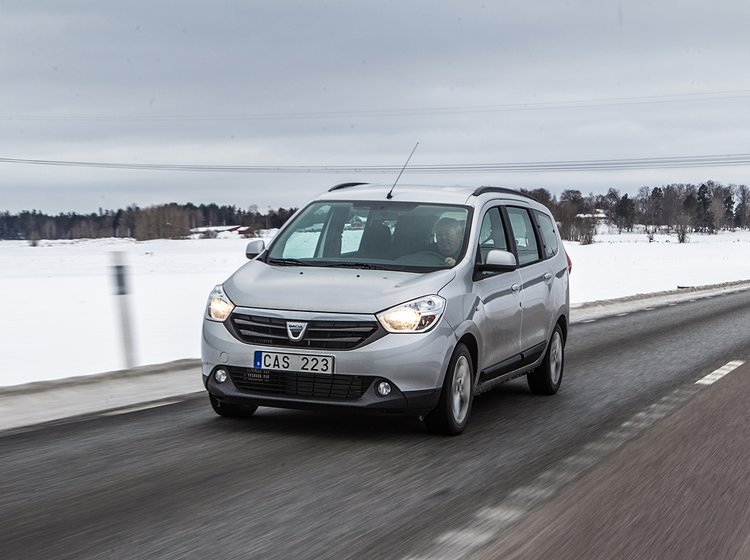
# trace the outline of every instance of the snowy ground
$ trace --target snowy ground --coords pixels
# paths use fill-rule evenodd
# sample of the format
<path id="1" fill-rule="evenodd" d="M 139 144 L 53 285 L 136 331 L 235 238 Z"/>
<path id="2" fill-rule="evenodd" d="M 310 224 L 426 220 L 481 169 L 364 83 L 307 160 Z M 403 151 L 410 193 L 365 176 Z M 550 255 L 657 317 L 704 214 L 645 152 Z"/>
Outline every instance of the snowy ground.
<path id="1" fill-rule="evenodd" d="M 42 241 L 38 247 L 30 247 L 27 242 L 0 241 L 0 292 L 8 298 L 0 317 L 1 356 L 0 386 L 122 369 L 125 365 L 120 336 L 112 267 L 112 252 L 123 251 L 131 273 L 131 299 L 136 338 L 136 358 L 139 365 L 199 357 L 202 314 L 208 292 L 245 261 L 246 239 L 227 239 L 135 242 L 131 240 Z M 657 236 L 655 243 L 648 243 L 645 235 L 599 235 L 594 245 L 565 244 L 572 261 L 571 303 L 578 303 L 714 283 L 750 279 L 750 232 L 727 232 L 712 236 L 691 235 L 690 243 L 679 245 L 673 237 Z"/>
<path id="2" fill-rule="evenodd" d="M 571 303 L 579 303 L 695 286 L 750 279 L 750 231 L 722 232 L 716 235 L 691 235 L 688 243 L 682 244 L 677 243 L 676 236 L 656 235 L 653 243 L 649 243 L 645 234 L 616 234 L 596 235 L 594 244 L 581 246 L 576 243 L 565 243 L 566 249 L 573 262 L 573 273 L 571 277 Z"/>

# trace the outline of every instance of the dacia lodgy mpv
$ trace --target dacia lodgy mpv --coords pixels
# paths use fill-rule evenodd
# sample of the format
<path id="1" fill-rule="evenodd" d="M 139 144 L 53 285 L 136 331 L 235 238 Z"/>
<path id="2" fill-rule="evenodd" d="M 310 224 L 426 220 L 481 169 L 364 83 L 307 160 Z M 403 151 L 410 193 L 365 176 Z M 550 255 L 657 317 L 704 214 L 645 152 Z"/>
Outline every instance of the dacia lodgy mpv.
<path id="1" fill-rule="evenodd" d="M 249 261 L 210 294 L 204 318 L 202 341 L 202 375 L 214 411 L 223 417 L 251 416 L 258 406 L 297 408 L 330 408 L 413 414 L 422 417 L 430 430 L 446 434 L 462 433 L 468 421 L 474 397 L 498 384 L 525 375 L 532 393 L 552 395 L 561 386 L 569 313 L 569 264 L 550 210 L 530 197 L 506 188 L 395 187 L 348 183 L 335 186 L 297 212 L 266 247 L 262 240 L 252 240 L 246 249 Z"/>

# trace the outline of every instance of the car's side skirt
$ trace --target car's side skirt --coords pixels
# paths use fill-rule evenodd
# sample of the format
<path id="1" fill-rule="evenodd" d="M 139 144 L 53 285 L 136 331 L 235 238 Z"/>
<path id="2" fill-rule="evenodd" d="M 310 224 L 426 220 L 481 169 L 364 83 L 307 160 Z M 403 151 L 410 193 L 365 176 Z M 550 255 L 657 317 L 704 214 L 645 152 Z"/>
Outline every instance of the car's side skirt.
<path id="1" fill-rule="evenodd" d="M 532 347 L 504 361 L 484 369 L 480 373 L 478 382 L 475 390 L 475 394 L 479 394 L 488 390 L 499 384 L 504 383 L 524 375 L 536 367 L 541 360 L 547 347 L 547 343 L 543 342 Z"/>

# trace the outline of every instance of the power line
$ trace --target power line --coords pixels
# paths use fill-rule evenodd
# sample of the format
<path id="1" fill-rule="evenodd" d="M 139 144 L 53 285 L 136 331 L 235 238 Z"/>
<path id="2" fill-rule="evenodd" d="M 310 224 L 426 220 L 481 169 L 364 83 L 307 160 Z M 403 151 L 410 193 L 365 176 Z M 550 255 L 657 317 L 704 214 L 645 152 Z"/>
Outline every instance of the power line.
<path id="1" fill-rule="evenodd" d="M 505 173 L 591 171 L 598 171 L 738 166 L 750 165 L 750 153 L 740 154 L 726 154 L 645 158 L 519 162 L 436 164 L 410 165 L 406 171 L 411 174 L 444 173 Z M 397 173 L 403 165 L 363 165 L 359 166 L 345 165 L 241 165 L 102 162 L 8 158 L 0 157 L 0 163 L 27 165 L 156 171 L 250 173 L 273 174 L 360 174 Z"/>
<path id="2" fill-rule="evenodd" d="M 396 109 L 364 109 L 311 112 L 245 113 L 215 114 L 129 115 L 116 114 L 98 115 L 0 115 L 0 120 L 7 121 L 94 122 L 189 122 L 194 121 L 285 120 L 398 117 L 409 116 L 431 116 L 482 113 L 533 111 L 542 110 L 587 108 L 685 102 L 726 100 L 750 97 L 750 90 L 734 90 L 628 97 L 615 97 L 558 101 L 503 104 L 491 105 L 419 107 Z"/>

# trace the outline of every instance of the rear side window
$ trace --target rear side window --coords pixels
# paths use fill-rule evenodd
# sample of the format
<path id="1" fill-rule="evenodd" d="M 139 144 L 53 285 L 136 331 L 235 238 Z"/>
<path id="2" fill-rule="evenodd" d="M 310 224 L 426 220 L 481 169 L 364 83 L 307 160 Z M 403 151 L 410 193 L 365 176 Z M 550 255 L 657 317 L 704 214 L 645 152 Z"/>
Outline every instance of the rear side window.
<path id="1" fill-rule="evenodd" d="M 548 215 L 539 211 L 535 211 L 536 220 L 538 224 L 542 239 L 545 258 L 550 258 L 558 253 L 559 248 L 557 235 L 555 229 L 554 223 Z"/>
<path id="2" fill-rule="evenodd" d="M 513 235 L 515 239 L 518 255 L 518 261 L 521 266 L 540 260 L 539 249 L 530 216 L 528 210 L 522 208 L 512 207 L 507 207 L 507 210 Z"/>

